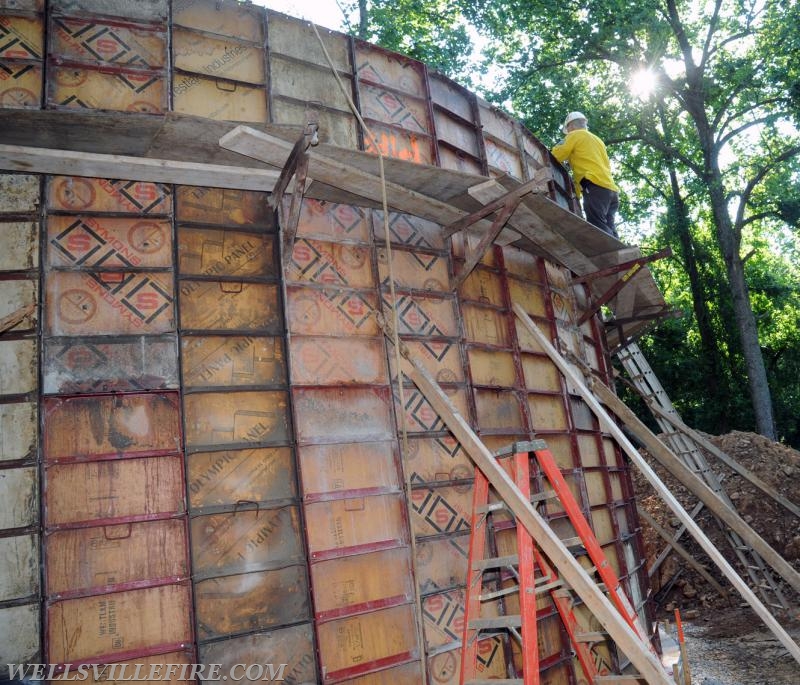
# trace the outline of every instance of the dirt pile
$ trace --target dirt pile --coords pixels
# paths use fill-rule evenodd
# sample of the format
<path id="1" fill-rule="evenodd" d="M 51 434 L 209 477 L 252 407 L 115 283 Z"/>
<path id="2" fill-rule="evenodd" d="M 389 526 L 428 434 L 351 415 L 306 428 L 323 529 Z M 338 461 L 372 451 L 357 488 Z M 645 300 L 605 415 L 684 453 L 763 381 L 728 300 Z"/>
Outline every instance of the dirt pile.
<path id="1" fill-rule="evenodd" d="M 729 593 L 730 599 L 724 598 L 696 571 L 674 552 L 660 565 L 651 580 L 659 613 L 670 614 L 676 605 L 687 619 L 700 616 L 706 611 L 741 605 L 742 599 L 690 535 L 684 534 L 679 541 L 691 554 Z M 724 464 L 712 454 L 704 451 L 708 464 L 721 480 L 723 488 L 734 504 L 740 516 L 770 545 L 796 568 L 800 569 L 800 521 L 780 504 Z M 704 436 L 718 448 L 793 503 L 800 504 L 800 452 L 752 433 L 733 432 L 722 436 Z M 678 519 L 634 468 L 633 479 L 638 503 L 667 531 L 674 533 L 681 527 Z M 695 519 L 704 532 L 743 578 L 747 578 L 746 573 L 713 517 L 704 507 Z M 643 450 L 642 454 L 690 514 L 698 500 Z M 667 544 L 644 520 L 642 524 L 649 569 Z M 794 593 L 781 581 L 781 587 L 794 610 L 787 612 L 785 618 L 798 619 Z"/>

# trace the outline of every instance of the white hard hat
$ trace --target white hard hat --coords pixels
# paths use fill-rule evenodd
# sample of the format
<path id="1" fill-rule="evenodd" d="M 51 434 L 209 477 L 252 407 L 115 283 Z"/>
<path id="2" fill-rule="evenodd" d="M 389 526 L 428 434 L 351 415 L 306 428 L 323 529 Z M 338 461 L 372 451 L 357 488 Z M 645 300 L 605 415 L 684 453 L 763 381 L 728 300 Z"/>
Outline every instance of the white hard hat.
<path id="1" fill-rule="evenodd" d="M 567 125 L 573 121 L 581 119 L 583 120 L 587 120 L 587 118 L 582 112 L 578 111 L 574 111 L 569 113 L 566 117 L 563 126 L 563 130 L 566 134 Z"/>

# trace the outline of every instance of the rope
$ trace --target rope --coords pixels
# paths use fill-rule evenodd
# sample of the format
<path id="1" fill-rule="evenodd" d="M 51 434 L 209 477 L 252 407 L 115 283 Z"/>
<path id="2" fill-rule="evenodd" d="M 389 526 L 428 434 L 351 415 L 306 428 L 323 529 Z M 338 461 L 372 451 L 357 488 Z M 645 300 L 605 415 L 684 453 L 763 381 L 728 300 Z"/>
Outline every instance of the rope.
<path id="1" fill-rule="evenodd" d="M 394 348 L 401 418 L 402 455 L 408 455 L 408 438 L 404 411 L 406 406 L 403 379 L 401 350 L 405 349 L 399 338 L 399 318 L 398 313 L 389 225 L 389 215 L 383 154 L 375 136 L 363 119 L 341 79 L 314 23 L 309 22 L 318 40 L 326 60 L 337 83 L 351 111 L 356 118 L 362 130 L 369 138 L 377 154 L 381 187 L 384 235 L 385 246 L 388 266 L 388 275 L 390 295 L 390 305 L 392 316 L 391 335 Z M 415 592 L 416 604 L 416 619 L 417 637 L 421 652 L 422 682 L 427 682 L 427 668 L 424 645 L 424 630 L 421 624 L 422 608 L 419 592 Z M 411 485 L 410 477 L 407 473 L 408 469 L 403 467 L 407 493 L 406 500 L 409 516 L 409 526 L 412 520 L 412 514 L 410 501 Z M 416 540 L 412 529 L 410 536 L 411 563 L 416 575 Z"/>

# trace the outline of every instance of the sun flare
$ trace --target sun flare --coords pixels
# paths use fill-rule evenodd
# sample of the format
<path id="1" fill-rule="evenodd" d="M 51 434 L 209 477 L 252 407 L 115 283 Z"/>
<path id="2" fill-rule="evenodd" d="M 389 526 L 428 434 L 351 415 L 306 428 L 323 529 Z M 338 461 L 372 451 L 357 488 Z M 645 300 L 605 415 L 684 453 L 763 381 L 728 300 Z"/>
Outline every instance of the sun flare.
<path id="1" fill-rule="evenodd" d="M 629 85 L 629 89 L 631 94 L 641 99 L 646 99 L 654 92 L 656 84 L 656 76 L 650 69 L 641 69 L 632 75 Z"/>

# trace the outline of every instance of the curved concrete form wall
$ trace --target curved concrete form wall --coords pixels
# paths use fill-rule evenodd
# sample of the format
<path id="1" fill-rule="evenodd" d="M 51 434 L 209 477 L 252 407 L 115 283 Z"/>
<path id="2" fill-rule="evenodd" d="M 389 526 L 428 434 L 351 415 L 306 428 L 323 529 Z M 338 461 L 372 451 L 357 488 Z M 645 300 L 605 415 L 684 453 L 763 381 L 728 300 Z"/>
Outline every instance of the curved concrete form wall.
<path id="1" fill-rule="evenodd" d="M 494 245 L 455 292 L 448 285 L 466 258 L 463 236 L 444 237 L 441 225 L 417 217 L 336 200 L 304 199 L 293 252 L 282 259 L 278 225 L 266 192 L 100 178 L 12 173 L 0 175 L 0 318 L 30 307 L 0 339 L 0 662 L 175 664 L 284 664 L 285 683 L 457 683 L 473 476 L 472 463 L 420 392 L 406 380 L 401 390 L 394 355 L 373 314 L 397 309 L 402 339 L 492 450 L 535 436 L 546 439 L 605 552 L 639 605 L 647 592 L 629 470 L 620 451 L 512 314 L 511 304 L 520 301 L 542 329 L 604 377 L 610 378 L 604 335 L 595 317 L 578 325 L 588 293 L 563 266 L 509 244 Z M 343 95 L 314 30 L 304 22 L 232 0 L 49 0 L 0 0 L 0 107 L 17 111 L 88 109 L 156 116 L 171 112 L 227 121 L 303 126 L 314 117 L 324 143 L 375 153 Z M 326 52 L 384 155 L 432 167 L 525 181 L 542 167 L 554 171 L 548 195 L 565 210 L 575 206 L 568 179 L 539 141 L 519 123 L 418 62 L 319 28 Z M 549 597 L 539 600 L 539 647 L 543 683 L 565 685 L 583 678 Z M 506 677 L 520 664 L 516 646 L 497 636 L 480 643 L 484 677 Z M 542 511 L 563 537 L 573 535 L 563 509 L 550 501 Z M 513 533 L 500 530 L 498 551 L 513 550 Z M 610 644 L 602 653 L 610 663 L 618 658 Z M 389 259 L 398 298 L 390 297 Z M 513 613 L 514 607 L 497 601 L 497 613 Z M 537 471 L 531 487 L 544 487 Z"/>

